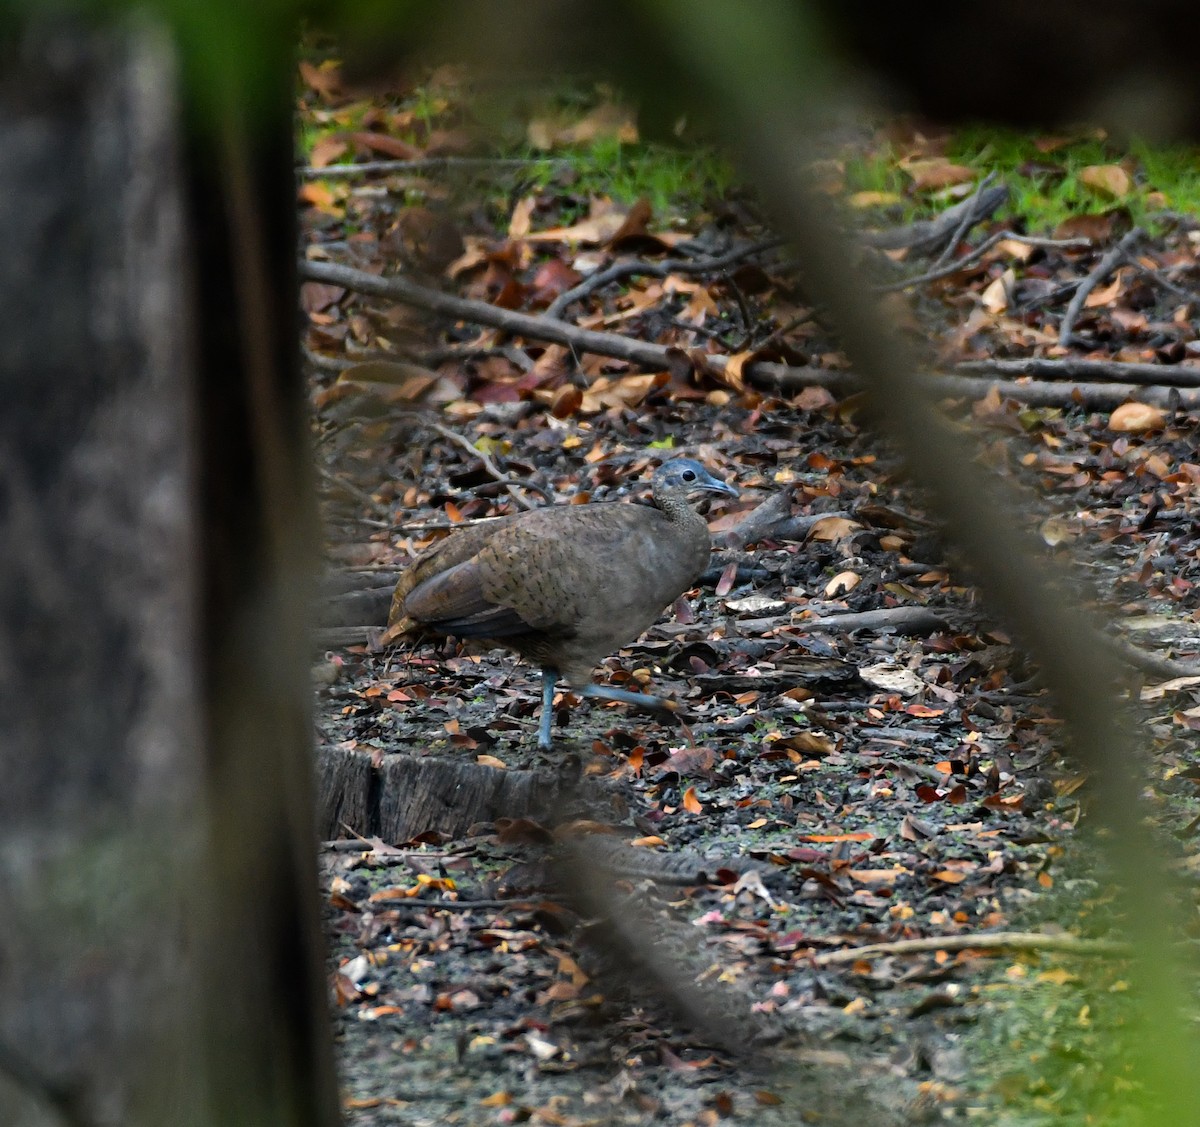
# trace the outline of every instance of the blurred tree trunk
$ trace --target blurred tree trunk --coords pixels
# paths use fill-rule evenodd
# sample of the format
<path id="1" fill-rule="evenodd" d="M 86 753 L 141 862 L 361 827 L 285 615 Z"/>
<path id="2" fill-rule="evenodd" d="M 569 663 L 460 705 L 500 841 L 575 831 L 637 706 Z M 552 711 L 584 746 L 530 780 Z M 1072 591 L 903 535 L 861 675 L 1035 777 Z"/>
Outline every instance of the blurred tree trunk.
<path id="1" fill-rule="evenodd" d="M 330 1124 L 338 1120 L 317 928 L 306 646 L 296 577 L 307 572 L 313 533 L 295 342 L 288 37 L 262 47 L 261 65 L 279 78 L 270 112 L 180 124 L 177 74 L 168 38 L 147 28 L 119 33 L 68 28 L 59 17 L 11 35 L 0 49 L 0 225 L 7 246 L 0 258 L 0 861 L 0 1122 L 7 1124 Z"/>

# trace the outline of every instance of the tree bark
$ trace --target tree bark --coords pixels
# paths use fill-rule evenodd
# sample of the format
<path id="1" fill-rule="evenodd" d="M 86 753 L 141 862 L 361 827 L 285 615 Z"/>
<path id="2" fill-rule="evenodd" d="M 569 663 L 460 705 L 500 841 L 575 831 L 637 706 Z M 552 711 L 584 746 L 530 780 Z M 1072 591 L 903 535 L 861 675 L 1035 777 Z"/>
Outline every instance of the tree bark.
<path id="1" fill-rule="evenodd" d="M 266 49 L 282 98 L 253 123 L 181 126 L 173 49 L 154 29 L 94 31 L 36 17 L 0 49 L 0 224 L 7 240 L 0 267 L 0 732 L 0 1122 L 27 1124 L 328 1124 L 338 1119 L 318 949 L 306 653 L 285 578 L 307 565 L 311 533 L 293 326 L 288 39 Z"/>

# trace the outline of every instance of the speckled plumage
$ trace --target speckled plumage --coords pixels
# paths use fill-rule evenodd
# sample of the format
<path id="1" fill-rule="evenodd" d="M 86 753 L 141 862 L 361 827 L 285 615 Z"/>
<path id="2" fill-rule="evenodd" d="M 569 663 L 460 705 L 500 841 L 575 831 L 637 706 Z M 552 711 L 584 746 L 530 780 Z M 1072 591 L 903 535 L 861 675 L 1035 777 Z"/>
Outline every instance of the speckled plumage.
<path id="1" fill-rule="evenodd" d="M 688 493 L 703 491 L 737 496 L 734 488 L 708 474 L 696 461 L 681 458 L 669 461 L 656 471 L 652 484 L 655 507 L 618 503 L 547 507 L 460 529 L 422 554 L 401 576 L 394 594 L 389 622 L 391 635 L 421 629 L 457 637 L 483 639 L 505 647 L 580 688 L 589 682 L 592 670 L 606 656 L 640 635 L 706 568 L 712 548 L 706 521 L 688 505 Z"/>

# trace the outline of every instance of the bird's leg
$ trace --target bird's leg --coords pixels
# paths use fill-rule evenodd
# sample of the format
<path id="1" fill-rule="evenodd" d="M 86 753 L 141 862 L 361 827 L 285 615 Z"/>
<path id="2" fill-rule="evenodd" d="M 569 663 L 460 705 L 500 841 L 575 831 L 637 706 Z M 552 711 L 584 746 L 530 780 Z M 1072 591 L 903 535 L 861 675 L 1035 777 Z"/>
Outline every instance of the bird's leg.
<path id="1" fill-rule="evenodd" d="M 679 709 L 675 702 L 647 694 L 633 692 L 610 686 L 590 683 L 578 690 L 580 696 L 614 701 L 635 706 L 644 710 L 664 714 L 673 714 Z"/>
<path id="2" fill-rule="evenodd" d="M 542 671 L 542 708 L 540 720 L 538 739 L 538 748 L 542 751 L 548 751 L 552 748 L 551 735 L 551 728 L 553 717 L 553 699 L 558 677 L 557 671 L 545 667 Z"/>

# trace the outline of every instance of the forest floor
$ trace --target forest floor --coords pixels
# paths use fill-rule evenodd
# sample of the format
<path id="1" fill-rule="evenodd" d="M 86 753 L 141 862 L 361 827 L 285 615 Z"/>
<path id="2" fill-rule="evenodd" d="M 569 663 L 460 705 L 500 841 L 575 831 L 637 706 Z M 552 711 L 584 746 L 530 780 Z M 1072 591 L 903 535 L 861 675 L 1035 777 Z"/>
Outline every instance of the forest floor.
<path id="1" fill-rule="evenodd" d="M 538 672 L 499 650 L 480 656 L 447 645 L 379 646 L 387 602 L 328 620 L 316 694 L 319 742 L 375 756 L 461 757 L 502 770 L 576 771 L 588 785 L 567 809 L 503 816 L 462 833 L 388 842 L 351 825 L 322 852 L 336 1027 L 348 1123 L 595 1123 L 828 1122 L 1105 1122 L 1135 1084 L 1113 1030 L 1131 1021 L 1119 947 L 1095 942 L 1117 936 L 1087 831 L 1088 780 L 1059 754 L 1056 719 L 1035 673 L 963 577 L 889 445 L 868 427 L 834 336 L 750 196 L 729 188 L 659 221 L 647 202 L 605 199 L 567 167 L 533 186 L 523 168 L 454 166 L 463 138 L 450 126 L 399 144 L 404 103 L 375 100 L 371 120 L 326 72 L 313 72 L 304 113 L 325 125 L 350 104 L 356 114 L 312 161 L 399 158 L 370 176 L 312 173 L 300 191 L 306 258 L 375 276 L 398 274 L 495 309 L 497 320 L 438 315 L 329 279 L 305 282 L 303 304 L 329 569 L 341 591 L 386 587 L 411 556 L 457 524 L 543 500 L 639 500 L 658 461 L 688 452 L 742 491 L 710 506 L 714 565 L 674 611 L 597 672 L 679 700 L 678 722 L 561 695 L 552 757 L 537 754 Z M 1120 206 L 1096 206 L 1068 227 L 1029 242 L 1011 210 L 950 227 L 939 245 L 862 252 L 896 322 L 925 345 L 930 365 L 978 381 L 977 393 L 947 395 L 945 411 L 977 434 L 980 461 L 1019 484 L 1047 553 L 1070 560 L 1081 595 L 1145 658 L 1125 689 L 1143 722 L 1147 806 L 1160 824 L 1165 860 L 1187 877 L 1200 853 L 1200 677 L 1189 676 L 1199 646 L 1195 382 L 1200 384 L 1200 223 L 1178 215 L 1134 236 Z M 502 317 L 515 311 L 673 349 L 660 369 L 515 329 Z M 982 198 L 981 176 L 953 174 L 944 136 L 888 126 L 886 146 L 961 203 Z M 584 905 L 556 860 L 563 847 L 599 835 L 621 847 L 599 895 Z M 884 132 L 868 128 L 830 145 L 829 174 L 883 145 Z M 969 369 L 994 360 L 1043 361 L 1046 389 L 1026 394 L 1011 371 Z M 771 521 L 745 540 L 747 515 L 774 498 Z M 1068 359 L 1115 366 L 1107 375 L 1054 369 Z M 1145 394 L 1108 394 L 1124 372 Z M 836 618 L 883 611 L 872 623 Z"/>

